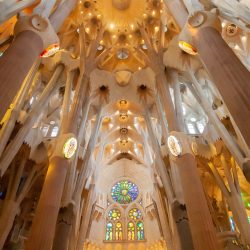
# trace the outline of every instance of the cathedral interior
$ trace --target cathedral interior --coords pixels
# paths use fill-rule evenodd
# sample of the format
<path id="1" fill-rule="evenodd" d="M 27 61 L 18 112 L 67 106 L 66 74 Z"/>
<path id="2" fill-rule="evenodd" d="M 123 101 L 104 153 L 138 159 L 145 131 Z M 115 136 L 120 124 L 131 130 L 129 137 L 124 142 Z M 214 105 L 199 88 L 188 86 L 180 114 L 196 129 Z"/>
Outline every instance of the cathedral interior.
<path id="1" fill-rule="evenodd" d="M 0 249 L 11 250 L 246 250 L 250 248 L 250 0 L 0 0 Z"/>

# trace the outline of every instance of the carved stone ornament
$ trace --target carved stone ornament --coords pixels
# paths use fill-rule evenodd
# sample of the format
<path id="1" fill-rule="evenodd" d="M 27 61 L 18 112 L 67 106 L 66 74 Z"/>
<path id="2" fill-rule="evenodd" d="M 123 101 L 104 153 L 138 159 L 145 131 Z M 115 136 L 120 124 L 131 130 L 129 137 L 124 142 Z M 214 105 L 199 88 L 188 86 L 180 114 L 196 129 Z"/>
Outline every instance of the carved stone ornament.
<path id="1" fill-rule="evenodd" d="M 34 28 L 39 31 L 44 31 L 48 28 L 48 24 L 47 20 L 40 16 L 36 14 L 34 15 L 30 18 L 30 22 L 33 27 Z"/>
<path id="2" fill-rule="evenodd" d="M 128 8 L 129 8 L 131 0 L 112 0 L 112 3 L 114 7 L 120 10 L 124 10 Z"/>
<path id="3" fill-rule="evenodd" d="M 59 40 L 57 35 L 48 18 L 35 14 L 36 15 L 28 16 L 21 16 L 18 20 L 15 26 L 14 31 L 14 35 L 16 36 L 21 33 L 25 31 L 31 31 L 35 33 L 42 39 L 43 43 L 43 48 L 45 49 L 52 45 L 53 44 L 59 44 Z"/>
<path id="4" fill-rule="evenodd" d="M 226 27 L 226 32 L 227 36 L 231 36 L 230 37 L 237 35 L 238 31 L 238 27 L 234 24 L 228 24 Z"/>
<path id="5" fill-rule="evenodd" d="M 63 147 L 63 153 L 65 158 L 68 159 L 72 158 L 74 156 L 75 152 L 77 149 L 77 139 L 73 137 L 71 137 L 67 139 Z"/>
<path id="6" fill-rule="evenodd" d="M 127 86 L 129 84 L 132 74 L 130 71 L 118 71 L 115 73 L 115 77 L 117 82 L 119 86 Z"/>
<path id="7" fill-rule="evenodd" d="M 56 140 L 56 145 L 53 153 L 52 156 L 57 156 L 71 160 L 77 148 L 77 141 L 75 135 L 71 133 L 67 133 L 69 134 L 64 134 L 59 136 Z"/>
<path id="8" fill-rule="evenodd" d="M 188 23 L 193 27 L 195 27 L 195 28 L 200 26 L 206 21 L 207 17 L 205 13 L 203 12 L 198 11 L 196 12 L 188 19 Z"/>
<path id="9" fill-rule="evenodd" d="M 168 149 L 172 157 L 173 156 L 175 158 L 185 154 L 194 154 L 192 153 L 191 144 L 192 140 L 191 139 L 189 136 L 181 132 L 172 131 L 170 134 L 170 135 L 167 140 Z"/>
<path id="10" fill-rule="evenodd" d="M 182 147 L 181 143 L 176 136 L 170 135 L 167 140 L 168 147 L 171 154 L 176 157 L 180 156 L 182 153 Z"/>

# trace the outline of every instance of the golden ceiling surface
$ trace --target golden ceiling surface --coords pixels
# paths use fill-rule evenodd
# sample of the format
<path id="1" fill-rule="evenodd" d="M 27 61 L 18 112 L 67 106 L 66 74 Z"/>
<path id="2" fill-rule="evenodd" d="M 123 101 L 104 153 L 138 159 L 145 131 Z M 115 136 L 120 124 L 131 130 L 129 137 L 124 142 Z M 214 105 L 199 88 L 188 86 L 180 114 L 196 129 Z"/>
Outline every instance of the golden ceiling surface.
<path id="1" fill-rule="evenodd" d="M 148 28 L 152 39 L 157 40 L 160 35 L 159 28 L 161 24 L 161 19 L 164 5 L 162 0 L 84 0 L 80 0 L 77 10 L 78 12 L 78 17 L 83 20 L 86 33 L 91 39 L 95 39 L 96 28 L 101 25 L 105 30 L 102 39 L 98 48 L 100 52 L 108 48 L 113 48 L 108 57 L 99 65 L 100 68 L 113 71 L 126 70 L 134 71 L 146 67 L 145 63 L 137 52 L 138 47 L 146 52 L 146 48 L 138 25 L 143 25 Z"/>
<path id="2" fill-rule="evenodd" d="M 143 18 L 147 14 L 145 14 L 147 6 L 146 0 L 102 0 L 97 2 L 98 8 L 103 18 L 103 22 L 108 26 L 109 31 L 124 32 L 133 32 L 138 24 L 136 23 L 141 23 Z"/>

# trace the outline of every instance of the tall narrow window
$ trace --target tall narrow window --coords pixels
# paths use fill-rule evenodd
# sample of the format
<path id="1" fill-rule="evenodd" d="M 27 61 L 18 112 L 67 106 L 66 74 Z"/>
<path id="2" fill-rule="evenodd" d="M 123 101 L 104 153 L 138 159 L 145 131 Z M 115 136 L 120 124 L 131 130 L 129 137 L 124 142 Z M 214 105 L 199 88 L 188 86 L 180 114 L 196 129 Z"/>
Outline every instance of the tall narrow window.
<path id="1" fill-rule="evenodd" d="M 110 221 L 108 224 L 107 222 L 106 229 L 106 240 L 113 240 L 113 225 Z"/>
<path id="2" fill-rule="evenodd" d="M 135 240 L 135 228 L 134 223 L 130 221 L 128 224 L 128 230 L 127 228 L 128 236 L 128 240 Z"/>
<path id="3" fill-rule="evenodd" d="M 137 240 L 144 240 L 144 227 L 143 222 L 139 221 L 141 222 L 137 222 Z"/>
<path id="4" fill-rule="evenodd" d="M 123 237 L 122 232 L 122 226 L 121 222 L 117 222 L 116 224 L 115 233 L 115 240 L 122 240 Z"/>
<path id="5" fill-rule="evenodd" d="M 59 130 L 58 126 L 54 126 L 51 133 L 51 137 L 56 137 L 58 134 Z"/>

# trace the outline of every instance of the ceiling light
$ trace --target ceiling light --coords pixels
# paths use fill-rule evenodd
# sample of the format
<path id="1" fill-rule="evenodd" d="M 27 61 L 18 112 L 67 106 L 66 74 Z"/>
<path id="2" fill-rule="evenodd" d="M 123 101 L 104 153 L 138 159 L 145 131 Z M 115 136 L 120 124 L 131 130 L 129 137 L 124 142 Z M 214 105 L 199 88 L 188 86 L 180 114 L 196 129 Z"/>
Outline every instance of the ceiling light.
<path id="1" fill-rule="evenodd" d="M 154 28 L 155 32 L 158 32 L 159 30 L 159 26 L 155 26 Z"/>
<path id="2" fill-rule="evenodd" d="M 110 23 L 109 28 L 110 26 L 111 31 L 112 30 L 115 28 L 115 24 L 114 23 Z"/>
<path id="3" fill-rule="evenodd" d="M 184 41 L 179 41 L 179 45 L 180 49 L 187 53 L 191 55 L 197 55 L 197 51 L 196 48 L 195 48 L 190 44 Z"/>

